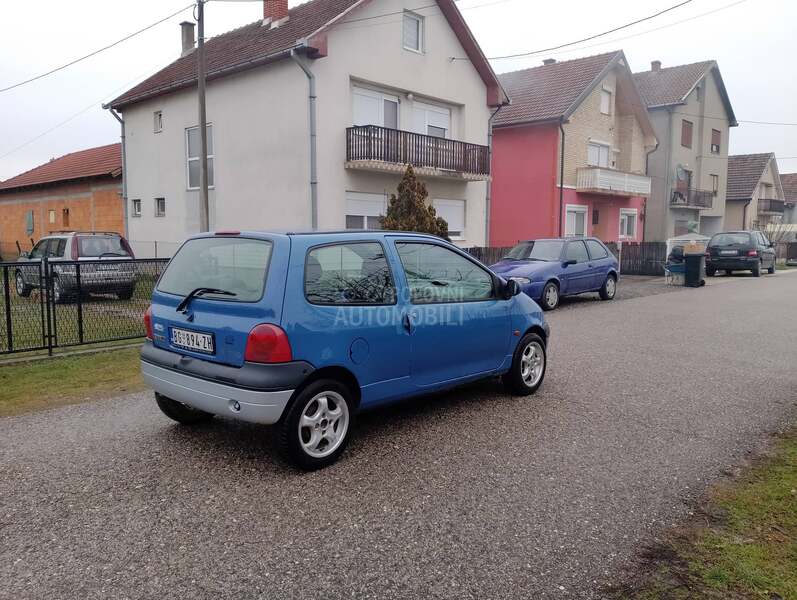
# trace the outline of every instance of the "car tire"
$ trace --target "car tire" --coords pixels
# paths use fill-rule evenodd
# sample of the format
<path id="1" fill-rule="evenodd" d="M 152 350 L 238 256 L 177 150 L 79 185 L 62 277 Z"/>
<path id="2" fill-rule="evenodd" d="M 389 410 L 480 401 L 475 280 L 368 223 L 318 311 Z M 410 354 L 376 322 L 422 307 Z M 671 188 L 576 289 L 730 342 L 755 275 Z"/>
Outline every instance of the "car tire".
<path id="1" fill-rule="evenodd" d="M 754 277 L 760 277 L 761 273 L 761 262 L 759 261 L 756 266 L 752 269 L 752 273 Z"/>
<path id="2" fill-rule="evenodd" d="M 546 311 L 554 310 L 559 304 L 560 297 L 558 285 L 553 281 L 548 281 L 544 287 L 539 302 L 539 304 L 542 309 Z"/>
<path id="3" fill-rule="evenodd" d="M 130 286 L 122 289 L 116 294 L 119 300 L 130 300 L 134 294 L 135 288 L 134 286 Z"/>
<path id="4" fill-rule="evenodd" d="M 157 404 L 160 409 L 166 416 L 179 423 L 186 425 L 192 425 L 206 422 L 214 418 L 213 414 L 190 407 L 177 401 L 171 399 L 158 393 L 155 393 L 155 399 Z"/>
<path id="5" fill-rule="evenodd" d="M 355 405 L 352 390 L 341 382 L 331 379 L 320 379 L 309 384 L 297 393 L 279 423 L 279 442 L 281 451 L 288 461 L 298 468 L 308 471 L 316 470 L 330 465 L 336 461 L 344 451 L 350 439 L 354 421 Z"/>
<path id="6" fill-rule="evenodd" d="M 15 284 L 18 297 L 29 297 L 32 290 L 31 286 L 25 283 L 23 274 L 21 270 L 17 270 L 15 274 Z"/>
<path id="7" fill-rule="evenodd" d="M 707 268 L 706 270 L 706 274 L 708 277 L 712 277 L 715 276 L 716 272 L 716 269 L 712 268 Z"/>
<path id="8" fill-rule="evenodd" d="M 547 364 L 546 346 L 544 340 L 538 335 L 534 333 L 527 333 L 519 342 L 514 354 L 510 370 L 502 376 L 502 381 L 507 391 L 512 395 L 523 396 L 534 394 L 539 388 L 543 382 Z"/>
<path id="9" fill-rule="evenodd" d="M 599 295 L 601 299 L 605 301 L 614 299 L 616 292 L 617 280 L 615 276 L 611 274 L 609 274 L 603 284 L 599 291 Z"/>
<path id="10" fill-rule="evenodd" d="M 732 277 L 733 272 L 732 270 L 725 270 L 725 275 L 730 277 L 731 275 Z"/>

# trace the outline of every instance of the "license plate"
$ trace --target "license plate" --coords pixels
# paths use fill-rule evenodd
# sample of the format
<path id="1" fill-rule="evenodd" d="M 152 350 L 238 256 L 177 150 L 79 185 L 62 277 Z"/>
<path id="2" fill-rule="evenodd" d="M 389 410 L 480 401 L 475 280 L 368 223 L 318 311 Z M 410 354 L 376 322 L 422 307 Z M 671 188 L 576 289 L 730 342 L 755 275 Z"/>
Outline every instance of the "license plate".
<path id="1" fill-rule="evenodd" d="M 733 250 L 723 250 L 719 252 L 721 253 L 720 254 L 724 256 L 728 256 L 737 255 L 739 251 Z"/>
<path id="2" fill-rule="evenodd" d="M 99 264 L 98 266 L 97 264 L 97 269 L 101 271 L 106 271 L 115 270 L 117 269 L 117 265 L 113 264 Z"/>
<path id="3" fill-rule="evenodd" d="M 172 345 L 183 348 L 210 354 L 214 353 L 214 342 L 213 335 L 175 328 L 171 328 L 171 341 Z"/>

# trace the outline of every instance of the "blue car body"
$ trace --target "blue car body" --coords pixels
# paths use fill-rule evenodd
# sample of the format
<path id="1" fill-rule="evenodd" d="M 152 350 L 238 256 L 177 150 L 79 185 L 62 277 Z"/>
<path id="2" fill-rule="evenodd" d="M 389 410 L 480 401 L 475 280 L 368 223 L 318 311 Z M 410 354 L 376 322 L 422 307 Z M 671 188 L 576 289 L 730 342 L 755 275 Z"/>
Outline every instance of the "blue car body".
<path id="1" fill-rule="evenodd" d="M 561 253 L 546 260 L 510 259 L 506 258 L 491 266 L 492 270 L 503 278 L 514 279 L 519 282 L 524 293 L 537 301 L 541 299 L 546 283 L 553 282 L 557 285 L 560 297 L 601 290 L 608 277 L 614 277 L 615 283 L 619 277 L 619 262 L 601 241 L 594 238 L 555 238 L 543 240 L 531 240 L 520 244 L 530 244 L 534 242 L 560 242 L 562 246 Z M 569 262 L 567 257 L 581 255 L 575 263 Z M 578 252 L 573 252 L 574 246 L 578 246 Z"/>
<path id="2" fill-rule="evenodd" d="M 419 234 L 368 231 L 356 232 L 282 234 L 261 232 L 236 232 L 198 235 L 186 241 L 164 272 L 154 292 L 149 315 L 151 334 L 142 351 L 142 368 L 145 379 L 157 392 L 198 410 L 257 423 L 277 423 L 297 393 L 309 381 L 324 377 L 339 379 L 356 390 L 357 408 L 366 408 L 508 372 L 518 343 L 527 332 L 535 332 L 546 342 L 550 331 L 538 306 L 526 295 L 501 296 L 508 283 L 464 252 L 439 238 Z M 201 239 L 267 241 L 269 248 L 261 296 L 253 301 L 240 301 L 240 297 L 194 296 L 186 305 L 187 293 L 170 293 L 168 282 L 181 274 L 169 273 L 187 247 Z M 398 249 L 420 249 L 454 253 L 472 267 L 492 278 L 493 293 L 478 301 L 416 302 L 409 287 L 408 276 Z M 314 274 L 325 247 L 343 253 L 358 244 L 369 244 L 384 256 L 386 274 L 396 287 L 389 301 L 374 303 L 352 301 L 345 291 L 340 297 L 322 298 L 308 288 L 317 284 Z M 262 323 L 277 326 L 289 340 L 289 359 L 261 365 L 247 360 L 249 335 Z"/>

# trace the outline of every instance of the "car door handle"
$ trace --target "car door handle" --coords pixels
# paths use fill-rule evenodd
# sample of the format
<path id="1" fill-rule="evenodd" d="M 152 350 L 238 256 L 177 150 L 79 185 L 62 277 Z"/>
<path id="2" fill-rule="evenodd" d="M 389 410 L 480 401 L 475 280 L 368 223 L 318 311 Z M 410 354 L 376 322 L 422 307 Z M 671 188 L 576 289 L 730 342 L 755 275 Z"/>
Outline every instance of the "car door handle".
<path id="1" fill-rule="evenodd" d="M 405 313 L 403 319 L 404 327 L 409 334 L 412 334 L 414 330 L 413 317 L 412 313 Z"/>

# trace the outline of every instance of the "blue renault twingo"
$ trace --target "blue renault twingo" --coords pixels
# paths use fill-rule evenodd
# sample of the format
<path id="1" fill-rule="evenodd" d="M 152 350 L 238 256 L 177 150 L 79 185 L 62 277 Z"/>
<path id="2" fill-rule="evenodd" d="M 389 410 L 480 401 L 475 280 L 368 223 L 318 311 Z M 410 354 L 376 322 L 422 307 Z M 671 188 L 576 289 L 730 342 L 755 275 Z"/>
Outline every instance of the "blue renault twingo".
<path id="1" fill-rule="evenodd" d="M 279 427 L 281 447 L 291 462 L 303 469 L 316 469 L 333 463 L 347 446 L 358 410 L 500 374 L 511 394 L 533 394 L 544 380 L 549 329 L 538 306 L 513 280 L 505 281 L 460 249 L 434 236 L 401 232 L 276 233 L 235 231 L 204 234 L 188 239 L 169 263 L 158 282 L 145 317 L 147 336 L 141 355 L 142 371 L 162 412 L 179 423 L 194 424 L 218 415 Z"/>

